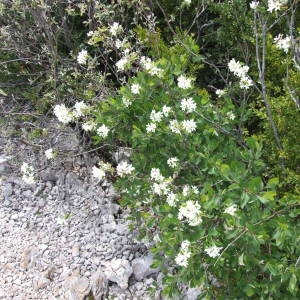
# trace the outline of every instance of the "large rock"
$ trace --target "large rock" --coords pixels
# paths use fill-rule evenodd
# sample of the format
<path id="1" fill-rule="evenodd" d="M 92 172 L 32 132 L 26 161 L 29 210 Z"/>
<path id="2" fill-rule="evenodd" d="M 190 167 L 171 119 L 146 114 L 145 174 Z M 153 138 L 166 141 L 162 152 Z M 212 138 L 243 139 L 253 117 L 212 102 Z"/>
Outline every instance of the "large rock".
<path id="1" fill-rule="evenodd" d="M 88 277 L 78 276 L 73 275 L 67 279 L 66 282 L 66 287 L 67 291 L 66 295 L 68 300 L 84 300 L 86 296 L 90 293 L 90 283 Z"/>
<path id="2" fill-rule="evenodd" d="M 6 175 L 6 176 L 10 174 L 12 171 L 12 169 L 9 163 L 9 162 L 11 159 L 12 158 L 7 156 L 1 155 L 0 156 L 0 175 Z"/>
<path id="3" fill-rule="evenodd" d="M 197 300 L 199 295 L 203 292 L 202 291 L 199 287 L 194 287 L 196 288 L 188 288 L 188 290 L 187 291 L 184 299 L 187 300 Z"/>
<path id="4" fill-rule="evenodd" d="M 124 290 L 127 289 L 128 285 L 128 280 L 131 275 L 133 271 L 133 270 L 128 260 L 122 259 L 114 259 L 109 262 L 105 264 L 105 274 L 108 280 L 109 280 L 116 283 L 120 288 Z"/>
<path id="5" fill-rule="evenodd" d="M 145 256 L 147 257 L 143 257 L 137 258 L 132 261 L 132 266 L 134 275 L 136 279 L 136 280 L 140 281 L 152 274 L 158 272 L 158 268 L 153 269 L 152 267 L 151 269 L 151 264 L 153 263 L 153 259 L 152 256 Z"/>
<path id="6" fill-rule="evenodd" d="M 91 276 L 91 285 L 93 297 L 94 300 L 99 300 L 106 299 L 106 297 L 108 290 L 108 280 L 105 275 L 103 271 L 104 270 L 99 270 Z"/>

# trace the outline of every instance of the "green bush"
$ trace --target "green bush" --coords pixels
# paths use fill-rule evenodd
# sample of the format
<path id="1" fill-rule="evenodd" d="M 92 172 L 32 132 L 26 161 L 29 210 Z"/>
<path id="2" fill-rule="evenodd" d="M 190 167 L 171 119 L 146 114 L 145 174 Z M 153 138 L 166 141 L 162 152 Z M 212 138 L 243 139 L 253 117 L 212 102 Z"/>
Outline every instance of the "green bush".
<path id="1" fill-rule="evenodd" d="M 185 283 L 204 288 L 202 297 L 222 299 L 237 299 L 249 297 L 277 299 L 281 297 L 296 299 L 299 295 L 297 281 L 299 270 L 297 260 L 299 256 L 297 216 L 299 212 L 297 199 L 292 197 L 280 199 L 276 196 L 277 178 L 264 178 L 265 165 L 260 158 L 262 149 L 255 137 L 249 137 L 244 140 L 234 132 L 239 116 L 230 99 L 226 96 L 215 105 L 206 91 L 197 89 L 192 80 L 193 76 L 190 71 L 197 47 L 189 37 L 182 45 L 176 45 L 164 51 L 162 57 L 152 62 L 152 68 L 139 73 L 121 88 L 118 95 L 99 104 L 96 115 L 97 126 L 104 125 L 110 129 L 105 142 L 132 148 L 131 167 L 122 173 L 121 167 L 117 166 L 118 179 L 116 185 L 122 196 L 122 204 L 131 208 L 131 216 L 138 226 L 141 237 L 154 242 L 151 250 L 155 258 L 154 266 L 158 266 L 164 271 L 165 294 L 171 297 L 179 293 L 181 284 Z M 103 138 L 95 135 L 95 140 L 102 142 Z M 150 74 L 155 67 L 159 70 L 156 74 Z"/>

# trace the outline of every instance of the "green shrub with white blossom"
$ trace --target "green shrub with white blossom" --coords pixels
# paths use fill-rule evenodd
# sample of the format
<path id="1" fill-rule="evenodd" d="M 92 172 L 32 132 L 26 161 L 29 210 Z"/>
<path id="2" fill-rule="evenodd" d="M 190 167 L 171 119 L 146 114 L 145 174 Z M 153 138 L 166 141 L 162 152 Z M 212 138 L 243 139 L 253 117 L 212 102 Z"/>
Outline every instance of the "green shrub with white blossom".
<path id="1" fill-rule="evenodd" d="M 44 101 L 53 105 L 53 113 L 61 124 L 75 124 L 92 137 L 95 144 L 107 153 L 126 148 L 131 154 L 130 159 L 115 163 L 102 160 L 90 172 L 100 180 L 109 175 L 121 195 L 121 204 L 130 209 L 132 226 L 140 231 L 140 238 L 147 242 L 154 257 L 153 267 L 160 267 L 164 275 L 165 295 L 172 299 L 180 294 L 182 286 L 201 287 L 200 299 L 299 299 L 300 262 L 299 187 L 299 111 L 300 107 L 299 8 L 297 1 L 280 0 L 254 1 L 236 0 L 219 2 L 187 0 L 174 2 L 167 0 L 142 2 L 138 0 L 132 1 L 43 1 L 23 2 L 27 14 L 10 13 L 31 24 L 30 13 L 44 12 L 52 26 L 46 27 L 42 30 L 53 30 L 38 57 L 50 71 L 43 75 L 38 64 L 32 69 L 39 74 L 30 75 L 33 82 L 40 82 L 33 76 L 43 76 L 41 83 Z M 64 7 L 64 17 L 76 28 L 74 33 L 63 27 L 65 41 L 58 29 L 59 19 L 55 13 Z M 21 169 L 24 182 L 31 184 L 37 179 L 34 168 L 24 163 Z M 53 148 L 45 151 L 46 159 L 53 160 L 58 154 Z M 30 44 L 14 54 L 23 56 L 34 43 L 30 40 Z M 18 42 L 17 33 L 14 39 L 7 38 L 7 47 Z M 21 1 L 7 1 L 21 8 Z M 82 29 L 77 23 L 87 25 Z M 37 40 L 43 39 L 42 33 Z"/>

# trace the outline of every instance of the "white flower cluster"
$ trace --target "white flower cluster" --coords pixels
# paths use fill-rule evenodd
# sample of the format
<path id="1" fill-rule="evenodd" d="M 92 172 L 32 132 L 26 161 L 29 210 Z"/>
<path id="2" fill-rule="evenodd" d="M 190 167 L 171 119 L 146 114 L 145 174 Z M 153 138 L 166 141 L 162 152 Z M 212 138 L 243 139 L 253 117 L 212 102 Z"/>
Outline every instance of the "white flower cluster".
<path id="1" fill-rule="evenodd" d="M 129 99 L 125 97 L 122 97 L 122 100 L 125 107 L 129 107 L 132 103 L 133 102 Z"/>
<path id="2" fill-rule="evenodd" d="M 248 70 L 249 72 L 249 67 L 245 65 L 243 65 L 238 61 L 234 60 L 236 59 L 231 59 L 229 63 L 228 64 L 229 70 L 236 76 L 240 78 L 240 87 L 244 89 L 248 89 L 249 87 L 253 85 L 252 81 L 248 75 L 247 74 Z"/>
<path id="3" fill-rule="evenodd" d="M 190 226 L 195 226 L 199 225 L 202 221 L 201 214 L 202 213 L 200 209 L 201 208 L 200 204 L 194 201 L 190 200 L 189 200 L 180 206 L 178 215 L 178 219 L 181 220 L 185 219 L 185 221 L 187 221 Z"/>
<path id="4" fill-rule="evenodd" d="M 79 118 L 80 117 L 84 116 L 85 115 L 89 112 L 90 107 L 82 101 L 78 102 L 76 102 L 74 106 L 74 116 Z"/>
<path id="5" fill-rule="evenodd" d="M 122 32 L 123 29 L 122 24 L 121 26 L 118 22 L 114 22 L 111 26 L 109 30 L 110 34 L 113 36 L 117 36 L 118 33 Z"/>
<path id="6" fill-rule="evenodd" d="M 45 154 L 46 158 L 50 160 L 54 158 L 55 157 L 55 153 L 54 153 L 52 148 L 48 149 L 45 151 Z"/>
<path id="7" fill-rule="evenodd" d="M 134 94 L 139 94 L 141 89 L 141 86 L 138 84 L 132 84 L 131 88 L 131 92 Z"/>
<path id="8" fill-rule="evenodd" d="M 223 247 L 218 247 L 214 245 L 214 246 L 207 248 L 204 250 L 208 256 L 212 257 L 213 258 L 214 258 L 220 255 L 220 252 Z"/>
<path id="9" fill-rule="evenodd" d="M 99 164 L 99 167 L 93 166 L 92 171 L 93 176 L 98 179 L 100 179 L 100 180 L 104 178 L 106 174 L 105 172 L 108 171 L 112 171 L 113 169 L 111 165 L 111 164 L 101 161 L 97 164 Z"/>
<path id="10" fill-rule="evenodd" d="M 122 57 L 120 60 L 119 59 L 116 63 L 116 66 L 118 70 L 119 71 L 123 71 L 125 70 L 127 65 L 129 64 L 130 60 L 131 59 L 127 56 Z"/>
<path id="11" fill-rule="evenodd" d="M 117 166 L 116 170 L 118 175 L 121 177 L 123 177 L 125 175 L 130 175 L 135 169 L 132 165 L 125 161 L 121 161 Z"/>
<path id="12" fill-rule="evenodd" d="M 150 177 L 152 181 L 156 181 L 153 184 L 152 189 L 154 194 L 161 196 L 162 195 L 168 195 L 170 191 L 170 185 L 172 181 L 172 179 L 170 178 L 166 178 L 163 176 L 158 168 L 152 168 L 151 170 Z"/>
<path id="13" fill-rule="evenodd" d="M 270 12 L 277 11 L 281 9 L 282 9 L 283 6 L 287 4 L 288 0 L 268 0 L 268 9 L 266 9 Z"/>
<path id="14" fill-rule="evenodd" d="M 105 177 L 105 171 L 102 169 L 95 166 L 93 166 L 92 171 L 92 175 L 96 178 L 101 180 L 102 179 Z"/>
<path id="15" fill-rule="evenodd" d="M 175 259 L 176 264 L 180 265 L 178 266 L 187 267 L 188 265 L 188 261 L 191 256 L 191 251 L 189 250 L 190 244 L 191 243 L 187 240 L 184 240 L 181 244 L 180 250 Z"/>
<path id="16" fill-rule="evenodd" d="M 176 157 L 172 157 L 167 160 L 167 164 L 172 168 L 176 168 L 178 165 L 179 159 Z"/>
<path id="17" fill-rule="evenodd" d="M 91 121 L 88 121 L 82 124 L 82 128 L 83 130 L 88 132 L 89 131 L 95 130 L 97 125 L 96 122 L 89 120 Z"/>
<path id="18" fill-rule="evenodd" d="M 228 207 L 224 210 L 224 213 L 234 216 L 235 216 L 235 213 L 238 208 L 237 207 L 234 203 L 233 205 L 232 205 Z"/>
<path id="19" fill-rule="evenodd" d="M 171 192 L 170 191 L 167 195 L 167 197 L 166 202 L 167 202 L 169 206 L 174 207 L 175 207 L 178 200 L 177 195 L 175 193 Z"/>
<path id="20" fill-rule="evenodd" d="M 189 6 L 190 5 L 192 0 L 183 0 L 183 5 Z"/>
<path id="21" fill-rule="evenodd" d="M 163 117 L 168 117 L 168 116 L 171 111 L 171 107 L 164 105 L 162 109 L 162 111 L 158 111 L 152 110 L 150 115 L 150 119 L 152 122 L 147 124 L 146 127 L 147 134 L 148 133 L 153 133 L 156 131 L 157 125 L 156 123 L 162 121 Z"/>
<path id="22" fill-rule="evenodd" d="M 34 168 L 26 163 L 24 162 L 21 167 L 21 171 L 23 174 L 22 178 L 25 183 L 30 184 L 31 184 L 35 183 L 34 172 Z"/>
<path id="23" fill-rule="evenodd" d="M 180 123 L 176 120 L 171 120 L 169 124 L 169 129 L 170 127 L 171 132 L 178 134 L 181 134 L 181 130 L 184 130 L 187 134 L 191 133 L 195 131 L 197 127 L 196 122 L 192 119 L 188 120 L 185 120 Z"/>
<path id="24" fill-rule="evenodd" d="M 259 4 L 259 2 L 257 1 L 252 1 L 250 4 L 250 8 L 256 10 L 256 9 Z"/>
<path id="25" fill-rule="evenodd" d="M 184 112 L 191 113 L 196 110 L 197 106 L 195 102 L 192 98 L 188 98 L 186 99 L 182 99 L 181 102 L 181 108 Z"/>
<path id="26" fill-rule="evenodd" d="M 182 75 L 180 75 L 177 80 L 178 80 L 178 87 L 184 89 L 186 89 L 191 88 L 192 84 L 192 79 L 186 77 Z"/>
<path id="27" fill-rule="evenodd" d="M 107 137 L 108 134 L 110 129 L 105 125 L 104 124 L 102 125 L 97 129 L 97 133 L 99 136 L 104 138 Z"/>
<path id="28" fill-rule="evenodd" d="M 82 65 L 85 65 L 87 61 L 89 56 L 87 50 L 84 49 L 80 51 L 77 56 L 77 62 Z"/>
<path id="29" fill-rule="evenodd" d="M 75 103 L 73 110 L 67 108 L 64 104 L 56 105 L 55 105 L 54 109 L 54 113 L 58 120 L 63 123 L 66 124 L 74 120 L 74 118 L 78 118 L 84 116 L 89 112 L 90 108 L 90 106 L 86 104 L 82 101 Z"/>
<path id="30" fill-rule="evenodd" d="M 154 110 L 152 110 L 150 116 L 151 121 L 155 122 L 159 122 L 161 121 L 163 117 L 163 113 L 159 111 L 157 112 Z"/>
<path id="31" fill-rule="evenodd" d="M 182 192 L 183 196 L 186 196 L 184 197 L 188 196 L 192 194 L 194 194 L 198 195 L 199 193 L 199 191 L 197 187 L 193 185 L 191 186 L 187 184 L 183 186 Z"/>
<path id="32" fill-rule="evenodd" d="M 216 94 L 219 98 L 225 95 L 226 95 L 227 91 L 225 89 L 221 90 L 222 89 L 217 89 L 215 92 Z"/>
<path id="33" fill-rule="evenodd" d="M 284 51 L 285 53 L 289 53 L 288 52 L 292 44 L 292 38 L 291 36 L 287 36 L 284 38 L 282 34 L 279 34 L 278 36 L 274 38 L 274 42 L 275 42 L 277 48 Z"/>
<path id="34" fill-rule="evenodd" d="M 63 123 L 66 124 L 72 121 L 74 116 L 72 112 L 63 104 L 59 104 L 61 105 L 56 105 L 54 108 L 54 113 L 58 120 Z"/>
<path id="35" fill-rule="evenodd" d="M 149 72 L 150 75 L 155 76 L 155 75 L 159 77 L 162 75 L 163 71 L 162 69 L 155 66 L 154 62 L 148 57 L 142 56 L 140 60 L 140 63 L 143 68 L 148 72 Z"/>

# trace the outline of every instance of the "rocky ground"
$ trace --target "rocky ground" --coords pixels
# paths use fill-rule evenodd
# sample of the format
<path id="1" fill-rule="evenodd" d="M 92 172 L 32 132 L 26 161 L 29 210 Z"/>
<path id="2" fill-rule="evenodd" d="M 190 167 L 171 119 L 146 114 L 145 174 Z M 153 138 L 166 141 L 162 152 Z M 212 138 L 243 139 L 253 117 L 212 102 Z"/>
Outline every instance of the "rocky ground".
<path id="1" fill-rule="evenodd" d="M 129 232 L 126 220 L 128 213 L 117 204 L 118 196 L 109 181 L 96 181 L 91 174 L 91 168 L 101 158 L 94 152 L 88 152 L 82 148 L 81 142 L 73 129 L 60 126 L 57 122 L 46 117 L 32 122 L 27 120 L 30 115 L 25 108 L 21 115 L 11 115 L 1 120 L 0 131 L 0 299 L 66 299 L 70 300 L 97 299 L 162 299 L 160 285 L 162 274 L 151 268 L 152 258 L 144 244 L 137 242 L 133 233 Z M 20 167 L 24 161 L 34 167 L 37 180 L 34 184 L 26 184 L 22 179 Z M 44 150 L 51 148 L 58 153 L 56 158 L 50 161 L 45 158 Z M 196 299 L 197 291 L 190 289 L 185 299 Z M 146 290 L 151 287 L 155 287 L 153 294 Z"/>

